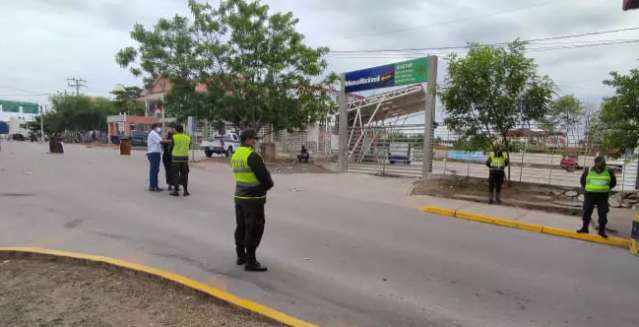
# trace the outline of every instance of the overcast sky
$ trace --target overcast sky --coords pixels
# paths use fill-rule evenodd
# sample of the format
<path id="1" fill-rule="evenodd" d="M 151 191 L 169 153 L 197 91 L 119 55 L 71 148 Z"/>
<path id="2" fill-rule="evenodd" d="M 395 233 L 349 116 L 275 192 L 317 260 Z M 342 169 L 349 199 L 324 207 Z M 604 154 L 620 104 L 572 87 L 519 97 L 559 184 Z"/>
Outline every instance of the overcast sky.
<path id="1" fill-rule="evenodd" d="M 335 50 L 394 48 L 419 48 L 464 45 L 467 41 L 489 43 L 532 38 L 626 28 L 639 26 L 639 10 L 623 12 L 621 8 L 622 0 L 557 0 L 553 1 L 531 0 L 493 0 L 487 1 L 443 0 L 266 0 L 273 11 L 292 11 L 300 21 L 298 27 L 312 46 L 327 46 Z M 47 102 L 47 94 L 67 89 L 67 77 L 81 77 L 88 81 L 88 88 L 81 90 L 86 94 L 107 96 L 117 83 L 141 85 L 141 81 L 119 67 L 114 60 L 115 53 L 122 48 L 133 44 L 128 34 L 136 21 L 150 27 L 159 18 L 177 14 L 188 15 L 187 0 L 0 0 L 0 80 L 0 99 L 32 101 L 43 104 Z M 545 51 L 530 51 L 529 55 L 536 59 L 541 73 L 549 75 L 557 84 L 561 94 L 574 94 L 588 103 L 596 103 L 612 91 L 601 83 L 611 70 L 625 72 L 639 65 L 639 43 L 622 45 Z M 342 72 L 403 60 L 402 57 L 353 57 L 339 58 L 329 56 L 330 70 Z M 626 40 L 639 39 L 639 30 L 592 37 L 555 41 L 547 45 L 597 40 Z M 445 78 L 445 60 L 440 60 L 440 82 Z"/>

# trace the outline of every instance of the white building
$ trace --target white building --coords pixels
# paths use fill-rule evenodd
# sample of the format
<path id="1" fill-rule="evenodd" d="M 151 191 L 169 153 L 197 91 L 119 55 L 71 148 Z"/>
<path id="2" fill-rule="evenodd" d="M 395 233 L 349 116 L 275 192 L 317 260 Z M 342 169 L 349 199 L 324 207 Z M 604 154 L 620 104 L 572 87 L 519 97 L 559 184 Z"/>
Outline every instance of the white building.
<path id="1" fill-rule="evenodd" d="M 23 125 L 29 122 L 35 121 L 36 117 L 39 115 L 40 109 L 39 105 L 36 103 L 21 102 L 0 100 L 0 120 L 9 124 L 9 133 L 14 134 L 19 133 L 26 134 L 26 130 L 22 128 Z"/>

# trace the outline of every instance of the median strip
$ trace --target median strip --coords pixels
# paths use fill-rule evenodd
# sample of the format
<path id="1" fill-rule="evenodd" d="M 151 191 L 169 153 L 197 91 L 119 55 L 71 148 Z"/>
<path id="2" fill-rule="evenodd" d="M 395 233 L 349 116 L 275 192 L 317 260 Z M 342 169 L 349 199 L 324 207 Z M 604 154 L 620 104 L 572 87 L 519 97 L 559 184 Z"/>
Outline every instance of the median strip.
<path id="1" fill-rule="evenodd" d="M 580 234 L 573 231 L 547 226 L 527 223 L 512 219 L 504 218 L 481 214 L 433 206 L 425 206 L 420 208 L 421 211 L 437 215 L 450 217 L 499 226 L 504 227 L 545 234 L 555 236 L 574 239 L 596 243 L 611 246 L 628 249 L 630 248 L 632 243 L 630 239 L 621 238 L 612 236 L 608 238 L 603 238 L 597 235 L 589 234 Z"/>
<path id="2" fill-rule="evenodd" d="M 295 318 L 277 310 L 249 300 L 241 298 L 238 296 L 202 283 L 178 274 L 161 270 L 159 269 L 108 257 L 54 250 L 28 247 L 0 247 L 0 258 L 9 258 L 15 256 L 33 255 L 40 256 L 56 257 L 88 262 L 104 264 L 133 271 L 139 272 L 166 280 L 214 297 L 225 302 L 292 327 L 318 327 L 317 325 Z"/>

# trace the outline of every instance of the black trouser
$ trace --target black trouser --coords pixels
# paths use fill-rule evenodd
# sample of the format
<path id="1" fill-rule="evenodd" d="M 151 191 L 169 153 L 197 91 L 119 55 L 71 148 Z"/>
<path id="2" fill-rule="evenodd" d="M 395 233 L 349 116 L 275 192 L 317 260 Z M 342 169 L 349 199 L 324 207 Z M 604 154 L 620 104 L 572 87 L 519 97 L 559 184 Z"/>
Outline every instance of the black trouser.
<path id="1" fill-rule="evenodd" d="M 595 192 L 586 192 L 584 196 L 583 209 L 583 227 L 586 228 L 589 226 L 594 208 L 596 205 L 599 218 L 599 229 L 604 231 L 607 224 L 607 214 L 609 210 L 608 196 L 608 192 L 603 192 L 599 193 Z"/>
<path id="2" fill-rule="evenodd" d="M 165 152 L 162 156 L 162 161 L 164 166 L 165 172 L 166 184 L 172 186 L 175 184 L 173 173 L 172 160 L 172 155 Z"/>
<path id="3" fill-rule="evenodd" d="M 179 185 L 183 185 L 185 192 L 188 188 L 188 178 L 189 170 L 188 161 L 180 161 L 176 162 L 175 159 L 172 163 L 172 169 L 174 185 L 175 191 L 179 190 Z"/>
<path id="4" fill-rule="evenodd" d="M 491 169 L 489 175 L 489 188 L 490 196 L 492 199 L 493 193 L 496 189 L 496 193 L 499 194 L 501 193 L 501 188 L 505 178 L 505 174 L 504 170 Z"/>
<path id="5" fill-rule="evenodd" d="M 265 216 L 264 211 L 265 201 L 261 199 L 235 199 L 236 219 L 236 228 L 235 233 L 236 251 L 239 258 L 245 258 L 248 264 L 256 263 L 256 257 L 255 252 L 261 241 L 264 232 L 265 222 Z"/>

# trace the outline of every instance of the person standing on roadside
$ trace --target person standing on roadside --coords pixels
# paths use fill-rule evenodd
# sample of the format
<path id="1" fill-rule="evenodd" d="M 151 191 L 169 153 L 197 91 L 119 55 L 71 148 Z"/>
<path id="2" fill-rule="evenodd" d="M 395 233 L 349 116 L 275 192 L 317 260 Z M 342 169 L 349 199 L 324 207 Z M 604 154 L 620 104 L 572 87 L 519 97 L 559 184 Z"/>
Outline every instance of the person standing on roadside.
<path id="1" fill-rule="evenodd" d="M 189 196 L 188 187 L 188 178 L 189 170 L 188 159 L 190 151 L 191 138 L 188 134 L 184 133 L 184 127 L 178 124 L 172 137 L 172 169 L 174 185 L 173 191 L 170 195 L 175 196 L 179 196 L 179 185 L 183 185 L 183 196 Z"/>
<path id="2" fill-rule="evenodd" d="M 160 135 L 161 131 L 161 127 L 157 124 L 153 124 L 148 134 L 147 139 L 147 157 L 149 161 L 150 166 L 149 173 L 149 191 L 156 192 L 161 192 L 162 190 L 158 184 L 158 177 L 160 166 L 162 148 L 161 146 L 162 138 Z"/>
<path id="3" fill-rule="evenodd" d="M 274 185 L 270 174 L 265 165 L 261 156 L 253 150 L 258 136 L 255 131 L 250 128 L 241 132 L 240 136 L 241 146 L 236 150 L 231 159 L 231 163 L 236 184 L 235 198 L 236 222 L 235 238 L 237 258 L 237 265 L 245 265 L 245 271 L 267 272 L 267 267 L 260 264 L 256 258 L 256 250 L 260 243 L 263 235 L 265 224 L 265 212 L 266 194 Z"/>
<path id="4" fill-rule="evenodd" d="M 509 165 L 509 160 L 507 154 L 503 152 L 502 146 L 498 144 L 494 146 L 494 151 L 489 153 L 489 156 L 486 164 L 489 168 L 489 203 L 491 204 L 495 202 L 501 205 L 501 189 L 505 179 L 505 167 Z"/>
<path id="5" fill-rule="evenodd" d="M 599 235 L 604 238 L 608 237 L 606 232 L 607 218 L 607 214 L 609 210 L 609 205 L 608 201 L 610 192 L 617 184 L 614 172 L 606 167 L 606 163 L 603 157 L 599 156 L 594 159 L 594 167 L 585 169 L 580 179 L 580 183 L 584 191 L 583 214 L 582 220 L 583 224 L 581 229 L 577 230 L 577 233 L 589 233 L 589 226 L 595 205 L 597 208 L 599 220 Z"/>
<path id="6" fill-rule="evenodd" d="M 169 128 L 167 132 L 166 137 L 162 142 L 162 146 L 163 150 L 162 155 L 162 160 L 165 172 L 165 180 L 168 187 L 168 190 L 172 190 L 174 184 L 174 180 L 172 164 L 172 142 L 173 130 Z"/>

